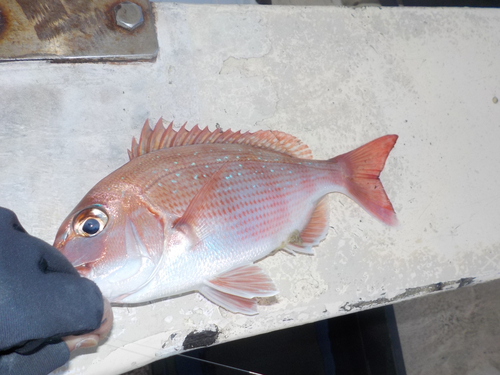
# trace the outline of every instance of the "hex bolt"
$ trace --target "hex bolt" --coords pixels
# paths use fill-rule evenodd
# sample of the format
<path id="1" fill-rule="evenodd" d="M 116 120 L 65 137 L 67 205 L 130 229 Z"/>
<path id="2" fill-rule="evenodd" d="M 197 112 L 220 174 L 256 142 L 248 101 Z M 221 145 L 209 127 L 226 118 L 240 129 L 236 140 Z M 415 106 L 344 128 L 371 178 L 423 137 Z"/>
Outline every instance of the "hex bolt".
<path id="1" fill-rule="evenodd" d="M 116 24 L 121 27 L 131 31 L 141 25 L 144 21 L 142 10 L 140 6 L 136 4 L 131 2 L 125 1 L 115 6 L 114 10 L 115 12 Z"/>

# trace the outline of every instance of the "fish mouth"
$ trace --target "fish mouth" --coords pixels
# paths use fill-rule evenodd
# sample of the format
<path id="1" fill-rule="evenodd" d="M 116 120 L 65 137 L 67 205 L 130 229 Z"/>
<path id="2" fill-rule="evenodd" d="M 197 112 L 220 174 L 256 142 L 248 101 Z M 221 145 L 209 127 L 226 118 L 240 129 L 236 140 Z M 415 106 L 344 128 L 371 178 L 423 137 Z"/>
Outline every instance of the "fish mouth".
<path id="1" fill-rule="evenodd" d="M 92 263 L 87 263 L 81 265 L 75 266 L 75 268 L 82 277 L 88 277 L 90 274 L 92 269 L 91 268 Z"/>

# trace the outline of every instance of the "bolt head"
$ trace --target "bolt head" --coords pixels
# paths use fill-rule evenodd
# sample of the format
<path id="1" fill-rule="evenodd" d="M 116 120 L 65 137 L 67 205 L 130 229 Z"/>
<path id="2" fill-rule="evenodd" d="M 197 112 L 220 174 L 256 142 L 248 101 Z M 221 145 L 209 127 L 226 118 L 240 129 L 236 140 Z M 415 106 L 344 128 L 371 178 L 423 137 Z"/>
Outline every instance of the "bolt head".
<path id="1" fill-rule="evenodd" d="M 142 10 L 140 6 L 132 2 L 124 1 L 114 7 L 115 14 L 116 24 L 121 27 L 131 31 L 141 25 L 144 21 Z"/>

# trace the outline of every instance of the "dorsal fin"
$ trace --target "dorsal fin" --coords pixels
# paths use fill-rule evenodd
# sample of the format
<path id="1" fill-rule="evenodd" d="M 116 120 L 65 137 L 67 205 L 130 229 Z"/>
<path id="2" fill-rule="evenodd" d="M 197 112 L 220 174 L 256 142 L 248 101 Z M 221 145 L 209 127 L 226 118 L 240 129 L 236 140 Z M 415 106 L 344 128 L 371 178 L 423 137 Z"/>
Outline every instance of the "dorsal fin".
<path id="1" fill-rule="evenodd" d="M 265 149 L 276 151 L 292 156 L 304 159 L 312 159 L 312 154 L 310 149 L 296 137 L 279 131 L 266 131 L 260 130 L 254 133 L 247 132 L 241 133 L 240 131 L 234 132 L 230 130 L 222 131 L 218 129 L 211 131 L 207 128 L 201 129 L 196 125 L 190 130 L 186 129 L 186 123 L 177 131 L 173 129 L 173 122 L 170 123 L 166 129 L 163 125 L 163 120 L 161 117 L 153 130 L 150 127 L 147 119 L 142 130 L 139 142 L 133 137 L 131 150 L 128 150 L 129 160 L 153 151 L 165 148 L 198 144 L 243 144 Z"/>

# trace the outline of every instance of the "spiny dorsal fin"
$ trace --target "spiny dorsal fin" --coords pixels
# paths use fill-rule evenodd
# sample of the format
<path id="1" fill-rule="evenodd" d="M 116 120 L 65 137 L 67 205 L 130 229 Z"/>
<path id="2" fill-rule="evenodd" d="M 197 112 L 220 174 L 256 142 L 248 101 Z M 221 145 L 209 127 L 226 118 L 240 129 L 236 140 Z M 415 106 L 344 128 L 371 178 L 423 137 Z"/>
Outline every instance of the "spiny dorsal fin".
<path id="1" fill-rule="evenodd" d="M 292 156 L 305 159 L 312 159 L 312 154 L 308 146 L 304 144 L 297 138 L 291 135 L 277 131 L 265 131 L 261 130 L 254 133 L 237 131 L 227 130 L 223 132 L 218 129 L 211 131 L 207 128 L 201 129 L 196 125 L 190 130 L 186 129 L 186 123 L 177 131 L 173 129 L 173 122 L 170 123 L 166 129 L 163 125 L 163 120 L 161 117 L 153 130 L 150 128 L 148 119 L 144 124 L 139 142 L 133 137 L 131 150 L 128 150 L 129 160 L 153 151 L 165 148 L 198 144 L 227 144 L 231 143 L 236 144 L 243 144 L 276 151 Z"/>

